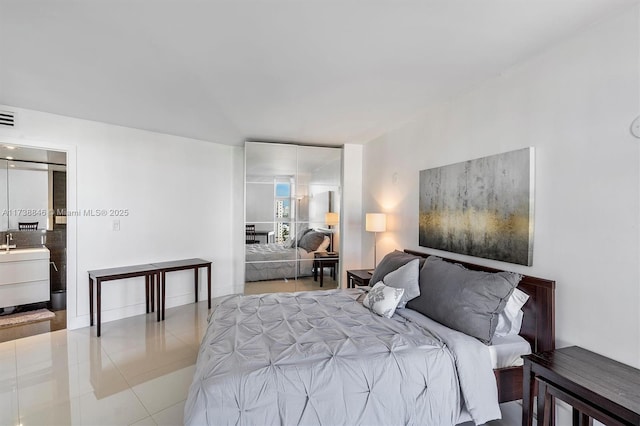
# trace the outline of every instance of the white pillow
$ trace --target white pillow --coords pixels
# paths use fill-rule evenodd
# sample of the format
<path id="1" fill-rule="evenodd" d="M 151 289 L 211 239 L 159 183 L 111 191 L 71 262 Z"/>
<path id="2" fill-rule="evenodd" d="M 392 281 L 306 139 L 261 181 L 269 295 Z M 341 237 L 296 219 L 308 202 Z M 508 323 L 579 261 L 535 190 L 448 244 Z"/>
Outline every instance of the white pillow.
<path id="1" fill-rule="evenodd" d="M 498 337 L 502 337 L 510 335 L 519 334 L 522 322 L 523 313 L 521 309 L 529 298 L 529 295 L 528 295 L 517 288 L 515 288 L 508 300 L 502 313 L 498 315 L 498 324 L 495 331 L 494 336 Z"/>
<path id="2" fill-rule="evenodd" d="M 404 308 L 407 302 L 419 296 L 420 295 L 419 280 L 419 259 L 414 259 L 397 269 L 389 273 L 383 278 L 382 282 L 386 285 L 391 287 L 404 289 L 404 293 L 397 307 L 399 309 Z"/>
<path id="3" fill-rule="evenodd" d="M 405 290 L 403 289 L 385 286 L 383 282 L 378 282 L 368 292 L 363 301 L 363 305 L 378 315 L 388 318 L 392 317 L 399 302 Z"/>
<path id="4" fill-rule="evenodd" d="M 331 241 L 330 238 L 331 237 L 325 236 L 322 243 L 320 245 L 316 250 L 316 252 L 325 252 L 328 247 L 329 247 Z"/>

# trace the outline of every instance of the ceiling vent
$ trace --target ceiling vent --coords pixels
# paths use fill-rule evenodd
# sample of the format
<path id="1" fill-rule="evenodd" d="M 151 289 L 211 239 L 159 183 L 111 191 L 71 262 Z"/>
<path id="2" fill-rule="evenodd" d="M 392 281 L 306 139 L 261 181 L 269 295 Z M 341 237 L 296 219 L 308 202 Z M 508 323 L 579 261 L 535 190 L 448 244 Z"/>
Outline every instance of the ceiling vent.
<path id="1" fill-rule="evenodd" d="M 6 111 L 0 111 L 0 126 L 15 127 L 15 113 Z"/>

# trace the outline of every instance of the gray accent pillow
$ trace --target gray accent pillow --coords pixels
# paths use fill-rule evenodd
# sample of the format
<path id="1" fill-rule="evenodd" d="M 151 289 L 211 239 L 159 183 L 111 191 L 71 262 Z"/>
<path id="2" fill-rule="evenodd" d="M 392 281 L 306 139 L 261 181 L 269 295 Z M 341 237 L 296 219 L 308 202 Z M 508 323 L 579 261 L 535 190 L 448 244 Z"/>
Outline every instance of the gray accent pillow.
<path id="1" fill-rule="evenodd" d="M 412 300 L 420 295 L 419 280 L 419 259 L 413 259 L 396 270 L 391 272 L 385 276 L 382 282 L 387 286 L 405 290 L 397 306 L 397 309 L 404 308 L 408 301 Z"/>
<path id="2" fill-rule="evenodd" d="M 312 230 L 313 229 L 304 228 L 299 230 L 297 234 L 295 239 L 291 242 L 290 248 L 295 248 L 300 245 L 300 241 L 305 234 L 311 232 Z"/>
<path id="3" fill-rule="evenodd" d="M 324 240 L 325 235 L 320 232 L 312 231 L 304 234 L 299 243 L 298 246 L 309 252 L 315 251 L 321 245 Z"/>
<path id="4" fill-rule="evenodd" d="M 383 280 L 383 278 L 391 272 L 396 270 L 410 261 L 418 258 L 420 263 L 419 267 L 421 268 L 426 258 L 424 258 L 396 250 L 386 255 L 381 261 L 380 261 L 371 277 L 370 286 L 374 285 L 378 282 Z"/>
<path id="5" fill-rule="evenodd" d="M 490 344 L 498 322 L 498 315 L 503 311 L 509 297 L 523 276 L 517 273 L 505 272 L 490 273 L 481 271 L 471 271 L 460 265 L 447 262 L 440 258 L 431 255 L 426 261 L 420 272 L 420 296 L 409 302 L 407 307 L 417 311 L 446 326 L 477 338 L 485 344 Z"/>

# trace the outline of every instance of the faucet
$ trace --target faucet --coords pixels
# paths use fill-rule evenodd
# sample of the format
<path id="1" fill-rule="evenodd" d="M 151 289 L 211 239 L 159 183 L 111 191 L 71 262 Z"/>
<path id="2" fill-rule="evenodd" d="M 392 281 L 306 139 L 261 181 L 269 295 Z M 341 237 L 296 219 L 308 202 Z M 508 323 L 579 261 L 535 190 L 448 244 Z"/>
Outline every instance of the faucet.
<path id="1" fill-rule="evenodd" d="M 11 233 L 7 233 L 6 236 L 6 251 L 8 252 L 10 249 L 10 241 L 14 240 L 13 239 L 13 237 Z"/>

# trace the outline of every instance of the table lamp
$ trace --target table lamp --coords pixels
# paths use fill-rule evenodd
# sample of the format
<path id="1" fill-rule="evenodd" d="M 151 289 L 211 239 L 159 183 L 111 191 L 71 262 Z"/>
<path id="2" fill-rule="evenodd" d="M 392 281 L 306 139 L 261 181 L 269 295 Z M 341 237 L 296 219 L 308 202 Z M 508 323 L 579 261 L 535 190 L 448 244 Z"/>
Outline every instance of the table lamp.
<path id="1" fill-rule="evenodd" d="M 377 255 L 376 251 L 377 247 L 377 232 L 386 232 L 386 214 L 382 213 L 366 213 L 365 228 L 367 232 L 374 232 L 375 243 L 374 246 L 374 269 L 377 265 Z"/>

